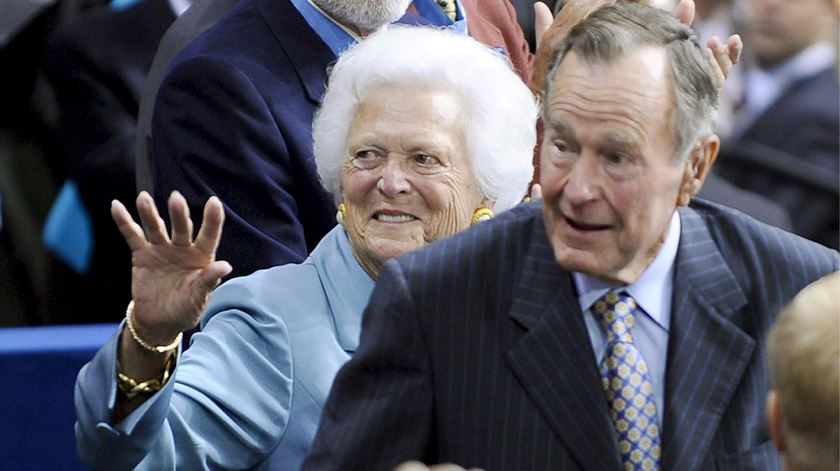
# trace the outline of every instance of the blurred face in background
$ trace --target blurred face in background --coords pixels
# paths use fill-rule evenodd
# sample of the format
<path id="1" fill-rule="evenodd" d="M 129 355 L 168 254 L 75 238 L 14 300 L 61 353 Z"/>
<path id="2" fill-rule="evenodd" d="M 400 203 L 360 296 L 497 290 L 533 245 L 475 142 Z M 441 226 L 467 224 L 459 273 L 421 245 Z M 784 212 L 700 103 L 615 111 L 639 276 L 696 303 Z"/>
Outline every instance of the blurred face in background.
<path id="1" fill-rule="evenodd" d="M 750 0 L 752 18 L 749 29 L 748 44 L 760 66 L 764 68 L 771 67 L 791 57 L 811 45 L 822 40 L 827 40 L 837 25 L 837 10 L 833 0 Z"/>
<path id="2" fill-rule="evenodd" d="M 347 26 L 351 26 L 363 33 L 368 33 L 384 25 L 395 21 L 403 15 L 411 0 L 313 0 L 316 5 Z"/>

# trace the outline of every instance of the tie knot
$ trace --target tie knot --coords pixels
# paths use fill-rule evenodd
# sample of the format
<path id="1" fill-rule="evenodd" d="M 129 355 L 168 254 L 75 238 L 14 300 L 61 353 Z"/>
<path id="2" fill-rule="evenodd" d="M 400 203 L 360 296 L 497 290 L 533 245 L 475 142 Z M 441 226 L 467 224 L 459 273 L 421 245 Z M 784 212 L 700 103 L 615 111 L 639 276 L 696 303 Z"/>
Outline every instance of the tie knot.
<path id="1" fill-rule="evenodd" d="M 637 308 L 637 303 L 633 297 L 623 291 L 620 292 L 610 291 L 596 301 L 592 306 L 592 310 L 604 330 L 606 331 L 609 342 L 616 342 L 633 343 L 633 338 L 630 331 L 635 323 L 635 317 L 634 312 Z"/>

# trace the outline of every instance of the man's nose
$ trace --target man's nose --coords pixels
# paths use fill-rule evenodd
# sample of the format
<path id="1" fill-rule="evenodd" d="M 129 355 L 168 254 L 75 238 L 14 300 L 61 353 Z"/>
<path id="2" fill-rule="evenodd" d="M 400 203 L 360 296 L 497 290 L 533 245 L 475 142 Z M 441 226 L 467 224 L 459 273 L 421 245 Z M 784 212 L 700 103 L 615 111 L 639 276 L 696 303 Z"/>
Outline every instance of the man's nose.
<path id="1" fill-rule="evenodd" d="M 406 174 L 398 159 L 388 158 L 377 183 L 377 187 L 386 197 L 394 197 L 401 193 L 409 192 L 411 187 Z"/>
<path id="2" fill-rule="evenodd" d="M 583 204 L 597 199 L 599 185 L 600 173 L 597 163 L 594 158 L 581 157 L 572 164 L 568 174 L 566 183 L 563 188 L 563 196 L 573 205 Z"/>

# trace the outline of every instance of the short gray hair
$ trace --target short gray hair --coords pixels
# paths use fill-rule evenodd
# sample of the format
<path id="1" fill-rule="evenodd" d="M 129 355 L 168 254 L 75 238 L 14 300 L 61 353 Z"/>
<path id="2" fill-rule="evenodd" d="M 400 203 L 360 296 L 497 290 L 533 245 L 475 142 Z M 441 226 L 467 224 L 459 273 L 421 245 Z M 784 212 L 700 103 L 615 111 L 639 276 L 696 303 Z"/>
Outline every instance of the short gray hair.
<path id="1" fill-rule="evenodd" d="M 625 3 L 608 6 L 598 10 L 572 29 L 568 36 L 555 51 L 544 88 L 546 97 L 550 96 L 551 90 L 558 68 L 568 52 L 573 50 L 583 59 L 592 64 L 609 62 L 643 46 L 661 46 L 665 48 L 670 60 L 675 103 L 672 126 L 675 134 L 675 162 L 687 159 L 697 141 L 713 133 L 713 121 L 718 98 L 717 80 L 712 70 L 709 58 L 694 32 L 688 27 L 682 24 L 670 13 L 657 8 L 633 3 Z"/>
<path id="2" fill-rule="evenodd" d="M 535 98 L 503 56 L 470 38 L 447 31 L 424 27 L 392 27 L 372 35 L 341 55 L 331 73 L 327 91 L 313 124 L 314 153 L 319 175 L 324 186 L 339 202 L 341 198 L 341 179 L 343 163 L 348 159 L 347 142 L 352 119 L 358 107 L 370 92 L 382 86 L 432 85 L 451 90 L 464 100 L 466 115 L 463 126 L 469 160 L 482 196 L 494 202 L 493 209 L 498 212 L 511 208 L 523 198 L 533 174 L 533 151 L 536 141 L 535 125 L 538 111 Z"/>

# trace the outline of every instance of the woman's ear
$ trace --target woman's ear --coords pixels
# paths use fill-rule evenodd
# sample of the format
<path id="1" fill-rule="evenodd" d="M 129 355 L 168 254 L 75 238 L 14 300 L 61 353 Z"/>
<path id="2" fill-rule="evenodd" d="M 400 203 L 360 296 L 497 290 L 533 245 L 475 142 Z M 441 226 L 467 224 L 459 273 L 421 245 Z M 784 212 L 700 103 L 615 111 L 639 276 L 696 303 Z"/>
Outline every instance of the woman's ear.
<path id="1" fill-rule="evenodd" d="M 719 151 L 720 143 L 718 136 L 714 135 L 710 135 L 697 143 L 694 148 L 686 163 L 680 188 L 677 201 L 677 206 L 684 206 L 688 205 L 692 197 L 696 195 L 700 190 L 704 181 L 716 160 Z"/>

